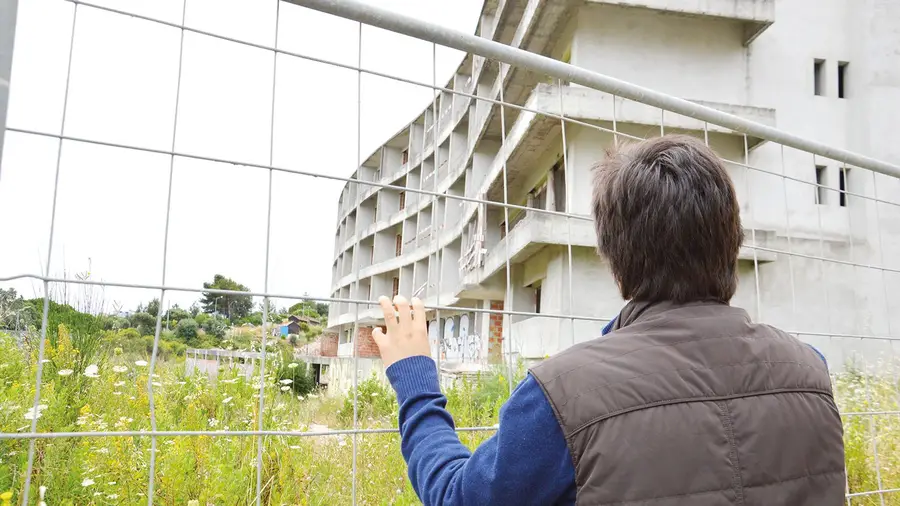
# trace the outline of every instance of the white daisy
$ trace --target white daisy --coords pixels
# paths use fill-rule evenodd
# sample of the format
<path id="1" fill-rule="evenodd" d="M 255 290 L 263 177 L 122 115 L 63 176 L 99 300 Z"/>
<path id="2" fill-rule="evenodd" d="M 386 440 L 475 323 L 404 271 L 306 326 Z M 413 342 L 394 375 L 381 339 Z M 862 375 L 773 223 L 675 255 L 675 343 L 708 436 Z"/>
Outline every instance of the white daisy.
<path id="1" fill-rule="evenodd" d="M 292 379 L 283 379 L 279 381 L 281 382 L 280 383 L 284 385 L 289 385 L 293 383 Z"/>
<path id="2" fill-rule="evenodd" d="M 288 386 L 282 386 L 281 389 L 281 391 L 285 391 L 285 392 L 290 390 L 290 387 Z"/>
<path id="3" fill-rule="evenodd" d="M 291 369 L 298 367 L 299 364 L 297 363 L 289 363 L 287 367 Z"/>
<path id="4" fill-rule="evenodd" d="M 227 405 L 228 404 L 233 400 L 233 397 L 228 397 L 222 401 L 222 403 Z"/>
<path id="5" fill-rule="evenodd" d="M 141 367 L 145 367 L 149 364 L 146 361 L 142 360 L 137 360 L 139 361 L 135 361 L 135 365 Z"/>
<path id="6" fill-rule="evenodd" d="M 60 376 L 66 377 L 64 376 L 69 376 L 75 372 L 71 369 L 62 369 L 56 373 Z"/>
<path id="7" fill-rule="evenodd" d="M 98 371 L 98 367 L 96 364 L 92 364 L 88 366 L 87 367 L 84 372 L 84 376 L 92 378 L 96 378 L 99 377 Z"/>
<path id="8" fill-rule="evenodd" d="M 87 487 L 95 484 L 95 481 L 89 478 L 85 478 L 81 483 L 82 487 Z"/>

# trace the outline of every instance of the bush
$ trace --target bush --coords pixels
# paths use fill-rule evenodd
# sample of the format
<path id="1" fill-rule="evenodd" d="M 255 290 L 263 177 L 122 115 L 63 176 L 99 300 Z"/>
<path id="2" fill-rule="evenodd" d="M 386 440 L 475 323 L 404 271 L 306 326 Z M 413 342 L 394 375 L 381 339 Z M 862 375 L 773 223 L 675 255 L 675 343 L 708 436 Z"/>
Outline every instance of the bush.
<path id="1" fill-rule="evenodd" d="M 307 395 L 317 388 L 312 368 L 305 362 L 301 361 L 298 362 L 293 360 L 293 348 L 289 346 L 280 346 L 277 357 L 275 361 L 276 367 L 275 380 L 281 387 L 288 386 L 290 391 L 296 395 Z"/>
<path id="2" fill-rule="evenodd" d="M 194 319 L 189 318 L 179 321 L 174 332 L 176 336 L 189 344 L 197 338 L 200 326 Z"/>
<path id="3" fill-rule="evenodd" d="M 370 378 L 360 383 L 357 389 L 357 419 L 360 425 L 367 426 L 370 418 L 374 421 L 389 419 L 389 423 L 396 425 L 397 415 L 399 410 L 394 393 L 391 388 L 382 382 L 373 374 Z M 354 395 L 352 389 L 346 396 L 338 415 L 341 422 L 350 427 L 353 423 L 353 411 Z"/>

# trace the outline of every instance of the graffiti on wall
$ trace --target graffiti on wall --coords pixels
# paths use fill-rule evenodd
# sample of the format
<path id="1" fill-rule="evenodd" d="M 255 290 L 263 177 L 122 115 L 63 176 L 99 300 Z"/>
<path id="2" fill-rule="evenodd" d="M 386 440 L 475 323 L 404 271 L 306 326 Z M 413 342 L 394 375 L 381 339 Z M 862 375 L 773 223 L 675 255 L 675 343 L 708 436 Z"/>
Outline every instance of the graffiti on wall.
<path id="1" fill-rule="evenodd" d="M 429 323 L 429 334 L 433 351 L 440 350 L 442 359 L 450 361 L 474 361 L 479 359 L 481 348 L 480 338 L 474 330 L 474 317 L 467 314 L 443 319 L 441 323 L 435 320 Z"/>

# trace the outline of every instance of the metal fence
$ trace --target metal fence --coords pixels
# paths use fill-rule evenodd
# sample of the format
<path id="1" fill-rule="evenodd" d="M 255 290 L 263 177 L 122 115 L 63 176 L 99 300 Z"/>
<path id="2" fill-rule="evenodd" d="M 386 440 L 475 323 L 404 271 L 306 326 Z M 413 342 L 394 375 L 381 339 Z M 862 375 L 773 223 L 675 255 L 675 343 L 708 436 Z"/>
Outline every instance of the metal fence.
<path id="1" fill-rule="evenodd" d="M 58 140 L 48 251 L 40 273 L 25 273 L 3 277 L 0 282 L 28 278 L 43 284 L 44 301 L 32 412 L 41 404 L 50 293 L 53 285 L 72 284 L 157 290 L 161 307 L 172 292 L 239 294 L 263 298 L 264 321 L 268 321 L 269 298 L 322 301 L 354 308 L 354 335 L 358 335 L 359 313 L 377 305 L 366 297 L 274 293 L 269 290 L 269 264 L 272 229 L 272 179 L 275 172 L 355 184 L 358 188 L 403 191 L 431 201 L 453 201 L 502 211 L 505 237 L 510 238 L 511 213 L 527 213 L 559 219 L 569 233 L 592 218 L 572 210 L 570 197 L 561 211 L 508 202 L 506 157 L 515 149 L 509 138 L 515 128 L 506 117 L 531 115 L 559 123 L 563 168 L 569 163 L 566 133 L 573 127 L 594 131 L 613 144 L 676 131 L 700 136 L 707 141 L 725 136 L 737 140 L 723 156 L 736 178 L 749 231 L 743 261 L 750 266 L 742 279 L 743 300 L 757 319 L 776 324 L 825 350 L 836 370 L 852 366 L 868 373 L 887 375 L 897 387 L 895 322 L 891 278 L 900 273 L 900 267 L 894 261 L 889 228 L 900 204 L 890 185 L 900 174 L 900 166 L 820 143 L 768 126 L 519 49 L 515 40 L 509 45 L 458 32 L 352 1 L 294 0 L 295 4 L 360 22 L 359 53 L 361 58 L 364 24 L 414 37 L 472 54 L 480 63 L 476 71 L 490 69 L 494 78 L 489 89 L 416 81 L 370 70 L 356 64 L 339 63 L 279 48 L 277 16 L 272 45 L 250 42 L 185 25 L 169 21 L 79 0 L 68 0 L 74 4 L 73 29 L 82 10 L 95 9 L 181 30 L 175 103 L 175 123 L 170 149 L 158 149 L 66 134 L 66 114 L 73 53 L 79 51 L 75 29 L 70 43 L 62 121 L 57 131 L 43 131 L 6 125 L 6 131 Z M 500 169 L 501 199 L 453 194 L 435 178 L 433 186 L 417 188 L 318 171 L 277 166 L 273 162 L 275 89 L 280 55 L 331 65 L 356 72 L 359 95 L 365 73 L 434 91 L 431 145 L 445 129 L 439 122 L 459 120 L 439 110 L 438 95 L 457 96 L 485 105 L 501 127 Z M 168 190 L 162 258 L 162 276 L 157 285 L 50 276 L 63 147 L 77 144 L 155 153 L 169 158 Z M 169 285 L 166 275 L 173 175 L 177 159 L 191 159 L 267 171 L 269 196 L 265 229 L 265 283 L 262 291 L 244 292 Z M 181 97 L 181 73 L 185 32 L 269 51 L 273 62 L 269 163 L 258 163 L 176 151 L 175 141 Z M 161 430 L 157 427 L 153 377 L 163 322 L 161 310 L 156 320 L 154 347 L 147 382 L 150 430 L 126 431 L 40 432 L 38 416 L 33 416 L 27 432 L 0 434 L 0 439 L 29 440 L 22 505 L 36 500 L 29 495 L 35 462 L 35 444 L 38 439 L 123 437 L 151 438 L 147 502 L 154 503 L 158 438 L 207 436 L 257 438 L 255 504 L 264 499 L 263 464 L 264 437 L 296 437 L 348 436 L 352 437 L 352 501 L 357 502 L 358 440 L 366 435 L 397 432 L 391 429 L 363 429 L 359 425 L 357 389 L 353 388 L 353 429 L 312 432 L 269 430 L 263 425 L 266 393 L 262 379 L 259 385 L 258 423 L 255 430 Z M 865 419 L 871 436 L 866 443 L 875 467 L 876 488 L 847 491 L 847 505 L 876 498 L 883 505 L 900 495 L 900 483 L 887 483 L 882 477 L 884 431 L 897 426 L 879 421 L 900 419 L 900 399 L 875 403 L 866 380 L 863 409 L 843 411 L 844 420 Z M 536 317 L 572 322 L 567 328 L 576 342 L 576 321 L 604 323 L 614 316 L 514 310 L 510 240 L 497 244 L 505 250 L 506 305 L 504 309 L 466 308 L 472 313 L 503 316 L 504 357 L 512 368 L 522 345 L 514 334 L 513 317 Z M 798 194 L 840 199 L 846 211 L 845 241 L 834 241 L 835 232 L 823 226 L 822 207 L 815 207 L 818 235 L 791 225 L 791 196 Z M 829 296 L 835 289 L 823 285 L 825 306 L 812 311 L 800 294 L 804 276 L 825 284 L 833 276 L 868 283 L 865 298 L 838 299 L 832 308 Z M 540 88 L 544 102 L 506 101 L 504 96 L 509 76 L 516 69 L 550 77 Z M 852 179 L 859 184 L 835 188 L 789 170 L 795 164 L 814 166 L 821 163 L 839 163 L 842 182 Z M 566 110 L 584 105 L 566 104 L 575 89 L 586 90 L 587 101 L 609 109 L 609 121 L 595 121 L 568 116 Z M 782 281 L 776 288 L 761 286 L 761 264 L 777 263 Z M 569 284 L 564 296 L 573 308 L 573 239 L 565 244 Z M 429 309 L 450 314 L 460 308 L 440 303 L 441 275 L 434 282 L 437 294 Z M 831 315 L 853 310 L 865 314 L 846 325 L 831 324 Z M 440 261 L 443 257 L 440 234 L 432 226 L 429 246 Z M 745 203 L 758 198 L 765 191 L 767 204 L 784 212 L 769 213 Z M 826 327 L 805 328 L 803 313 L 828 320 Z M 360 294 L 360 263 L 356 254 L 351 294 Z M 265 378 L 267 329 L 263 330 L 259 365 Z M 359 353 L 353 353 L 353 384 L 358 385 Z M 765 221 L 780 221 L 779 234 L 766 232 Z M 459 427 L 459 431 L 493 431 L 495 427 Z M 566 196 L 576 191 L 566 169 Z M 871 229 L 864 238 L 853 231 L 857 228 Z M 356 159 L 363 159 L 357 135 Z M 634 129 L 634 124 L 656 125 L 652 128 Z M 359 111 L 356 120 L 358 132 L 362 119 Z"/>

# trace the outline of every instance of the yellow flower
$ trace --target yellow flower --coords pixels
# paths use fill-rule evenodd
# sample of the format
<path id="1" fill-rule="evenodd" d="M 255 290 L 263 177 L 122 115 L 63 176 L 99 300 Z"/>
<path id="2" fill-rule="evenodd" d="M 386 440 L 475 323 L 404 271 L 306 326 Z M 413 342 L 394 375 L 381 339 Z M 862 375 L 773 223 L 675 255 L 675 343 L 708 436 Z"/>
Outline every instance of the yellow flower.
<path id="1" fill-rule="evenodd" d="M 85 416 L 83 415 L 87 415 L 91 413 L 91 409 L 89 404 L 85 404 L 79 411 L 80 415 Z"/>
<path id="2" fill-rule="evenodd" d="M 8 491 L 1 494 L 0 495 L 0 500 L 2 500 L 2 506 L 11 506 L 11 499 L 13 495 L 13 491 Z"/>

